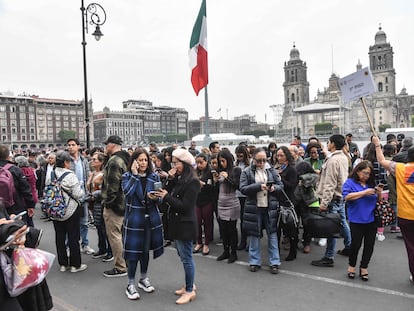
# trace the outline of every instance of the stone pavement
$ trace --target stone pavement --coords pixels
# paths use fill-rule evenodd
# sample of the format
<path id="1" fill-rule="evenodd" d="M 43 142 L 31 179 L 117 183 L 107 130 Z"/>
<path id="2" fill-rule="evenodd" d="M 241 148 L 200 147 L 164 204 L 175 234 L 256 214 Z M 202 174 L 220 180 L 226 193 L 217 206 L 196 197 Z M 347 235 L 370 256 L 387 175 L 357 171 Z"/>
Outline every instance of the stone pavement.
<path id="1" fill-rule="evenodd" d="M 324 248 L 312 244 L 312 252 L 306 255 L 299 250 L 297 259 L 291 262 L 284 261 L 288 251 L 281 249 L 282 266 L 279 275 L 271 275 L 266 265 L 267 259 L 266 249 L 262 249 L 263 268 L 255 273 L 248 271 L 248 254 L 244 251 L 238 251 L 239 259 L 234 265 L 215 261 L 216 257 L 222 253 L 222 247 L 210 244 L 210 256 L 195 255 L 196 269 L 197 299 L 188 305 L 180 306 L 175 305 L 176 296 L 172 293 L 184 284 L 184 272 L 174 247 L 166 247 L 164 255 L 154 261 L 151 257 L 148 276 L 157 291 L 149 294 L 140 290 L 141 300 L 131 301 L 126 298 L 125 291 L 128 277 L 114 278 L 107 278 L 102 275 L 103 271 L 112 268 L 113 263 L 105 263 L 82 253 L 82 261 L 89 265 L 86 271 L 77 273 L 59 272 L 57 259 L 47 278 L 50 289 L 54 298 L 55 310 L 63 311 L 86 310 L 184 310 L 191 308 L 199 310 L 293 310 L 356 310 L 412 310 L 414 305 L 414 287 L 408 280 L 409 274 L 405 248 L 402 240 L 396 239 L 396 235 L 386 231 L 387 240 L 376 243 L 373 257 L 369 269 L 369 282 L 364 282 L 359 279 L 349 280 L 346 275 L 347 258 L 339 255 L 335 258 L 335 268 L 318 268 L 310 265 L 311 260 L 322 258 Z M 35 216 L 35 224 L 44 229 L 44 234 L 39 248 L 55 253 L 53 223 L 39 220 L 38 212 Z M 96 248 L 97 240 L 96 229 L 89 229 L 90 246 Z M 338 240 L 337 247 L 342 248 L 343 242 Z M 261 242 L 265 246 L 265 238 Z"/>

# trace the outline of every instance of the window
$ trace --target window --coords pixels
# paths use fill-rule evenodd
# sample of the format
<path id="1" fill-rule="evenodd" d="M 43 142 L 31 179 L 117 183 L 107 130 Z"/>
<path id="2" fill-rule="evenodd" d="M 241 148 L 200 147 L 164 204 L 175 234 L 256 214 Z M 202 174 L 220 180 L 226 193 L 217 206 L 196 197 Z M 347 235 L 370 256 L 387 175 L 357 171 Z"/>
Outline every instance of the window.
<path id="1" fill-rule="evenodd" d="M 379 82 L 378 85 L 378 92 L 383 92 L 383 86 L 382 82 Z"/>
<path id="2" fill-rule="evenodd" d="M 388 83 L 388 77 L 385 77 L 385 83 Z"/>
<path id="3" fill-rule="evenodd" d="M 291 95 L 291 101 L 294 102 L 295 102 L 295 95 L 293 92 Z"/>

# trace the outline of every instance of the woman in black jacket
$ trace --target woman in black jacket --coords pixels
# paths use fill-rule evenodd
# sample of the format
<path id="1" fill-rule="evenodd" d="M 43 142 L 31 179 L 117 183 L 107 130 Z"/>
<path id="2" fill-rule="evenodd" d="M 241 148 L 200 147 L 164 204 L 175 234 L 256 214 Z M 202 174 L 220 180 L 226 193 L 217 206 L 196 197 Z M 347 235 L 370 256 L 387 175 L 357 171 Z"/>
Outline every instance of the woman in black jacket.
<path id="1" fill-rule="evenodd" d="M 175 241 L 175 245 L 179 256 L 183 264 L 185 275 L 185 286 L 174 293 L 181 296 L 176 302 L 178 304 L 184 304 L 188 303 L 196 298 L 196 290 L 194 284 L 195 266 L 192 254 L 192 248 L 193 242 L 197 237 L 197 229 L 195 213 L 196 200 L 200 189 L 200 181 L 196 176 L 193 167 L 195 161 L 193 156 L 187 150 L 181 149 L 173 150 L 172 169 L 168 172 L 175 177 L 167 182 L 166 189 L 161 189 L 155 192 L 158 197 L 162 198 L 163 202 L 167 204 L 168 208 L 168 237 Z"/>
<path id="2" fill-rule="evenodd" d="M 198 224 L 198 234 L 197 243 L 193 251 L 195 253 L 202 251 L 202 255 L 208 255 L 210 251 L 209 248 L 209 244 L 212 240 L 213 236 L 213 216 L 215 201 L 215 189 L 210 166 L 208 163 L 208 156 L 203 153 L 199 153 L 196 158 L 197 170 L 196 168 L 197 175 L 200 181 L 201 190 L 197 198 L 196 213 Z M 203 231 L 204 233 L 204 246 L 203 243 Z"/>
<path id="3" fill-rule="evenodd" d="M 284 194 L 278 194 L 278 198 L 281 205 L 288 206 L 290 205 L 288 199 L 292 202 L 294 198 L 294 191 L 297 185 L 298 181 L 297 173 L 294 164 L 294 160 L 289 150 L 286 146 L 281 146 L 276 150 L 277 161 L 276 168 L 279 173 L 284 186 L 284 190 L 288 198 L 287 199 Z M 287 261 L 291 261 L 295 259 L 297 254 L 298 234 L 297 229 L 295 232 L 291 232 L 287 233 L 288 235 L 290 246 L 288 256 L 284 259 Z"/>

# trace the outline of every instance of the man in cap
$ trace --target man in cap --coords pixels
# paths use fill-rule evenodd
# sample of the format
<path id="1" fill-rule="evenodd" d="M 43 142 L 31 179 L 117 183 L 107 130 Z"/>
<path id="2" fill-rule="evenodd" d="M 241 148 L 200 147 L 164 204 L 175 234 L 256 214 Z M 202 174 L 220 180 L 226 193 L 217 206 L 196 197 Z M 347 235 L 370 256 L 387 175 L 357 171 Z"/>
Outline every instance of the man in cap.
<path id="1" fill-rule="evenodd" d="M 122 139 L 118 136 L 114 135 L 108 137 L 104 144 L 106 145 L 105 152 L 109 157 L 104 169 L 104 175 L 102 187 L 102 195 L 103 215 L 105 223 L 108 240 L 110 244 L 115 261 L 113 269 L 104 272 L 104 276 L 110 277 L 127 276 L 125 259 L 122 256 L 123 247 L 122 246 L 122 228 L 124 217 L 125 208 L 124 195 L 121 186 L 122 175 L 126 172 L 130 156 L 127 152 L 122 150 Z"/>

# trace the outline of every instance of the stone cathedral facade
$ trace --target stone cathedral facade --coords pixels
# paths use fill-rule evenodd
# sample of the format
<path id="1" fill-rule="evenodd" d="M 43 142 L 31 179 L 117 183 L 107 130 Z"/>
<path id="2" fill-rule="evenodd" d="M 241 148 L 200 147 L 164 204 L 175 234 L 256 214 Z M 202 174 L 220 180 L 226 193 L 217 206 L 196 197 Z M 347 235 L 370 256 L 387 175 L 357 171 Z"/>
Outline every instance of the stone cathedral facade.
<path id="1" fill-rule="evenodd" d="M 285 80 L 283 84 L 284 94 L 283 117 L 278 129 L 281 136 L 287 136 L 298 134 L 306 138 L 317 134 L 315 130 L 315 124 L 329 123 L 333 125 L 331 133 L 327 132 L 326 136 L 332 133 L 353 133 L 354 137 L 365 139 L 372 134 L 364 111 L 359 101 L 348 103 L 343 103 L 339 86 L 339 76 L 333 73 L 329 79 L 329 86 L 318 92 L 313 102 L 309 101 L 309 83 L 307 79 L 307 63 L 301 60 L 299 51 L 294 44 L 290 52 L 290 59 L 284 65 Z M 413 127 L 414 105 L 414 95 L 408 95 L 405 86 L 398 94 L 396 88 L 396 73 L 393 60 L 394 56 L 393 48 L 387 40 L 386 34 L 380 27 L 375 36 L 375 44 L 369 47 L 369 66 L 377 87 L 377 92 L 365 98 L 367 109 L 376 131 L 380 132 L 380 126 L 389 125 L 394 128 L 403 127 Z M 360 70 L 362 66 L 359 60 L 355 70 Z"/>

